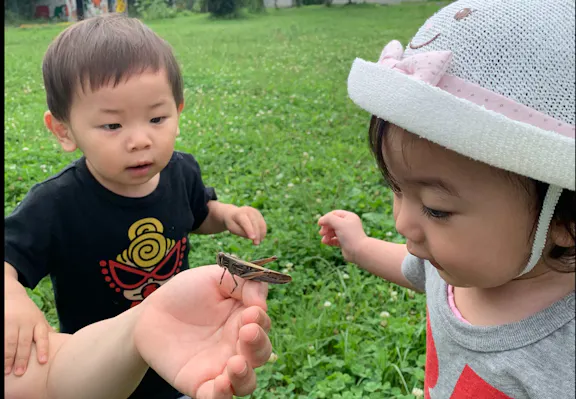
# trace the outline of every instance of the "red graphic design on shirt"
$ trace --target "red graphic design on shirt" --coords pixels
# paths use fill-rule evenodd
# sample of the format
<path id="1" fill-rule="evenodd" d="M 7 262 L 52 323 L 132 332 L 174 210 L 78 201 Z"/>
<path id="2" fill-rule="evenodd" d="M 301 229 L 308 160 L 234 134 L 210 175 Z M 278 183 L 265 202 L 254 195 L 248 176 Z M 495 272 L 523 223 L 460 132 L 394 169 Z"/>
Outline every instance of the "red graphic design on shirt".
<path id="1" fill-rule="evenodd" d="M 427 352 L 426 357 L 425 374 L 424 393 L 425 399 L 430 399 L 429 389 L 435 387 L 437 383 L 439 375 L 438 364 L 438 358 L 437 354 L 434 340 L 432 334 L 429 317 L 427 311 L 426 326 L 426 347 Z"/>
<path id="2" fill-rule="evenodd" d="M 463 370 L 458 379 L 450 399 L 513 399 L 492 386 L 479 376 L 469 365 L 465 365 Z M 430 399 L 429 389 L 433 389 L 437 384 L 439 376 L 439 366 L 437 352 L 432 334 L 430 322 L 428 314 L 427 315 L 426 331 L 427 353 L 425 372 L 424 395 L 426 399 Z"/>
<path id="3" fill-rule="evenodd" d="M 138 221 L 129 228 L 128 235 L 131 241 L 129 247 L 116 257 L 116 260 L 100 260 L 101 271 L 110 288 L 122 293 L 125 298 L 132 301 L 131 307 L 140 303 L 148 296 L 181 270 L 182 263 L 186 246 L 186 236 L 177 242 L 163 236 L 163 225 L 156 218 L 146 218 Z"/>
<path id="4" fill-rule="evenodd" d="M 478 398 L 487 399 L 513 399 L 493 387 L 486 382 L 467 365 L 466 365 L 456 384 L 455 389 L 450 399 Z"/>

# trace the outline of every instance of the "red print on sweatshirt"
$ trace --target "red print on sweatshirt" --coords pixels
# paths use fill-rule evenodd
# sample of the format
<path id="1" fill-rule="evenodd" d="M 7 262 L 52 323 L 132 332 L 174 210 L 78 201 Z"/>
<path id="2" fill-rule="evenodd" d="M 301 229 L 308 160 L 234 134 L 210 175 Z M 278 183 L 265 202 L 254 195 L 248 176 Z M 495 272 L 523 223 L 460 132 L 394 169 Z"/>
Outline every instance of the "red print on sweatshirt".
<path id="1" fill-rule="evenodd" d="M 450 399 L 513 399 L 492 386 L 483 379 L 468 365 L 466 365 L 459 377 Z M 424 394 L 426 399 L 431 399 L 429 390 L 434 388 L 438 381 L 440 374 L 437 352 L 431 329 L 429 317 L 427 314 L 426 332 L 427 352 L 425 372 Z"/>

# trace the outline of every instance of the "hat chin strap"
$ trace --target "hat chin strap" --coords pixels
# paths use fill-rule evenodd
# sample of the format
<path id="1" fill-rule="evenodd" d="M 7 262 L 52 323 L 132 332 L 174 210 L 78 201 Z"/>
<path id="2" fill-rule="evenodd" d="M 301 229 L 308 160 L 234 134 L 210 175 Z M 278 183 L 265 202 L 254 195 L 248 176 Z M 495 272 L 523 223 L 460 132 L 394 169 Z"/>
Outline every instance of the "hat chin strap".
<path id="1" fill-rule="evenodd" d="M 555 185 L 550 185 L 548 188 L 539 217 L 538 224 L 533 244 L 531 256 L 527 265 L 518 277 L 522 276 L 531 271 L 541 258 L 544 247 L 546 243 L 548 232 L 555 208 L 561 195 L 563 188 Z"/>

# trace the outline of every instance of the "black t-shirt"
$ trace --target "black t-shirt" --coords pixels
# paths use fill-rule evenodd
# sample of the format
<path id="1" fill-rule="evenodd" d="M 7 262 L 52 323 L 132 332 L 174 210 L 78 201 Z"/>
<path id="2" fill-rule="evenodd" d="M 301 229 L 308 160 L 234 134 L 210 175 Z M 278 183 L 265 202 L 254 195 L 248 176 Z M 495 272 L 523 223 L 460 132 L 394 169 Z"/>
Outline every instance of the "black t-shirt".
<path id="1" fill-rule="evenodd" d="M 187 235 L 198 228 L 208 215 L 207 201 L 217 199 L 214 190 L 203 185 L 199 166 L 193 156 L 175 151 L 170 161 L 160 175 L 158 187 L 150 195 L 140 198 L 128 198 L 117 195 L 100 185 L 88 170 L 84 156 L 54 176 L 34 186 L 5 222 L 5 260 L 17 270 L 19 280 L 25 287 L 34 288 L 43 277 L 50 275 L 53 285 L 61 332 L 71 334 L 88 325 L 115 316 L 136 305 L 175 274 L 189 268 L 188 259 L 189 246 Z M 150 369 L 131 398 L 162 399 L 179 398 L 180 394 Z"/>

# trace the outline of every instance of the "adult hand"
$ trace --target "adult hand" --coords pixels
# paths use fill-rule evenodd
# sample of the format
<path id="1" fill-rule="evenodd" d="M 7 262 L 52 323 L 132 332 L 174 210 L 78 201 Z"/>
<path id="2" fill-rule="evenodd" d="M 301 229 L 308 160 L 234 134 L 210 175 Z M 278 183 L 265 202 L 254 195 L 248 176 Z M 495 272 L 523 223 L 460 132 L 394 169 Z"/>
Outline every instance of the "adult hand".
<path id="1" fill-rule="evenodd" d="M 267 335 L 271 324 L 267 313 L 266 298 L 268 290 L 267 284 L 236 278 L 240 286 L 232 293 L 235 285 L 228 271 L 221 285 L 219 284 L 223 269 L 215 265 L 200 267 L 181 272 L 141 303 L 141 313 L 134 329 L 134 341 L 141 356 L 156 372 L 182 393 L 198 399 L 232 398 L 232 394 L 242 396 L 252 393 L 256 387 L 256 377 L 253 369 L 266 363 L 272 352 L 271 344 Z"/>

